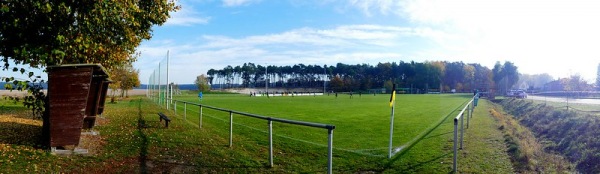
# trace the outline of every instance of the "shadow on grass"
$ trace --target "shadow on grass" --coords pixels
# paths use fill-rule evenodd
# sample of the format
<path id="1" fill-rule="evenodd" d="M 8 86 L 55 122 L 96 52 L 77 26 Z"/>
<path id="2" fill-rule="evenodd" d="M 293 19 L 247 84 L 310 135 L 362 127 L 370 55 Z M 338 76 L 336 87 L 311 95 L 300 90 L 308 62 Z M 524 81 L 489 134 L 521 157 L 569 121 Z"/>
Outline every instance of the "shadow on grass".
<path id="1" fill-rule="evenodd" d="M 144 116 L 138 116 L 138 130 L 145 140 L 149 138 L 145 133 L 141 132 L 142 130 L 147 129 L 151 134 L 156 133 L 159 136 L 170 136 L 167 134 L 178 133 L 185 133 L 180 131 L 189 131 L 187 130 L 177 130 L 180 128 L 172 122 L 170 123 L 169 127 L 165 127 L 165 121 L 150 120 L 146 120 Z M 229 145 L 221 143 L 222 144 L 217 144 L 209 142 L 206 142 L 202 140 L 192 141 L 179 141 L 169 138 L 168 140 L 160 139 L 152 139 L 151 143 L 156 143 L 166 145 L 173 145 L 177 146 L 181 145 L 198 146 L 214 146 L 229 147 Z M 165 133 L 167 135 L 161 135 Z M 188 123 L 183 123 L 186 124 Z"/>
<path id="2" fill-rule="evenodd" d="M 457 112 L 460 112 L 465 105 L 469 101 L 466 101 L 444 117 L 443 119 L 430 129 L 426 130 L 424 134 L 423 134 L 414 141 L 413 142 L 409 142 L 407 146 L 402 149 L 401 151 L 394 155 L 392 159 L 388 161 L 385 165 L 385 169 L 389 169 L 393 167 L 391 166 L 402 157 L 412 148 L 417 144 L 423 140 L 448 134 L 453 133 L 453 131 L 451 132 L 447 132 L 431 136 L 432 137 L 426 137 L 429 135 L 435 130 L 441 126 L 446 120 L 452 116 Z M 438 157 L 428 161 L 427 161 L 423 163 L 428 163 L 432 161 L 437 160 L 450 154 L 449 152 Z M 423 162 L 416 166 L 422 166 Z M 412 168 L 410 169 L 414 168 L 416 167 L 410 167 Z"/>
<path id="3" fill-rule="evenodd" d="M 448 132 L 442 133 L 434 135 L 433 135 L 423 138 L 423 140 L 428 139 L 434 138 L 442 136 L 449 134 L 452 134 L 453 132 L 454 131 L 450 131 Z"/>
<path id="4" fill-rule="evenodd" d="M 0 122 L 0 143 L 7 144 L 18 145 L 31 146 L 35 148 L 41 148 L 41 143 L 40 139 L 42 134 L 42 127 L 40 126 L 33 125 L 14 122 Z"/>
<path id="5" fill-rule="evenodd" d="M 166 128 L 164 122 L 156 121 L 152 121 L 146 120 L 142 117 L 138 119 L 138 129 L 149 129 L 147 128 L 155 129 L 159 129 Z M 140 122 L 141 119 L 144 122 Z"/>
<path id="6" fill-rule="evenodd" d="M 140 173 L 148 173 L 147 159 L 148 149 L 148 139 L 143 130 L 146 125 L 145 121 L 142 116 L 141 102 L 141 98 L 139 101 L 138 110 L 138 123 L 137 130 L 139 135 L 141 139 L 141 144 L 138 161 L 139 161 Z"/>
<path id="7" fill-rule="evenodd" d="M 426 161 L 420 162 L 416 162 L 410 165 L 406 166 L 404 167 L 406 168 L 395 168 L 401 171 L 410 171 L 417 172 L 415 171 L 421 168 L 421 167 L 426 166 L 430 164 L 436 163 L 440 160 L 444 158 L 450 158 L 453 154 L 453 152 L 450 152 L 434 157 L 431 158 Z M 394 158 L 387 164 L 386 169 L 390 169 L 392 167 L 391 164 L 399 159 L 403 154 L 402 155 L 398 155 Z M 448 173 L 452 173 L 454 172 L 450 170 Z M 451 163 L 447 165 L 452 165 Z M 385 171 L 380 171 L 383 172 Z"/>
<path id="8" fill-rule="evenodd" d="M 42 135 L 42 130 L 41 121 L 33 119 L 33 118 L 28 111 L 28 109 L 22 106 L 15 106 L 11 105 L 7 106 L 3 105 L 0 108 L 0 143 L 6 144 L 17 145 L 30 146 L 38 149 L 42 147 L 42 143 L 41 139 Z"/>
<path id="9" fill-rule="evenodd" d="M 181 166 L 194 167 L 198 170 L 203 170 L 218 171 L 230 169 L 246 169 L 263 170 L 267 170 L 270 168 L 263 166 L 259 166 L 241 165 L 221 164 L 189 164 L 174 162 L 167 161 L 163 160 L 153 159 L 152 161 L 155 163 L 161 163 L 170 166 Z"/>
<path id="10" fill-rule="evenodd" d="M 177 146 L 181 145 L 200 146 L 206 147 L 209 146 L 216 147 L 229 148 L 229 145 L 225 143 L 215 144 L 216 143 L 204 142 L 194 143 L 190 142 L 178 141 L 173 140 L 169 141 L 161 140 L 154 140 L 152 141 L 159 144 L 168 145 L 175 145 Z"/>
<path id="11" fill-rule="evenodd" d="M 416 169 L 417 169 L 428 164 L 430 164 L 438 161 L 443 158 L 449 157 L 449 156 L 453 155 L 453 152 L 448 152 L 448 153 L 435 157 L 423 162 L 419 162 L 417 165 L 411 166 L 411 168 Z M 449 173 L 453 173 L 451 170 Z"/>
<path id="12" fill-rule="evenodd" d="M 188 161 L 182 162 L 173 160 L 157 159 L 153 159 L 149 158 L 147 162 L 148 164 L 153 166 L 149 173 L 278 173 L 273 170 L 265 166 L 236 165 L 228 163 L 222 164 L 204 163 L 196 161 Z M 323 173 L 326 171 L 318 171 L 316 172 L 309 172 L 312 173 Z M 283 173 L 289 173 L 288 171 Z"/>
<path id="13" fill-rule="evenodd" d="M 141 98 L 138 105 L 137 131 L 139 138 L 139 153 L 138 160 L 140 173 L 194 173 L 198 171 L 266 171 L 270 168 L 261 165 L 257 166 L 240 163 L 220 163 L 214 160 L 197 160 L 204 159 L 203 155 L 210 155 L 206 153 L 195 153 L 207 147 L 213 147 L 226 149 L 230 145 L 219 143 L 212 143 L 207 141 L 197 140 L 192 141 L 184 139 L 180 140 L 176 138 L 181 134 L 185 134 L 181 128 L 176 125 L 170 125 L 167 129 L 164 122 L 156 121 L 150 121 L 145 119 L 144 113 Z M 168 152 L 160 152 L 163 157 L 152 157 L 153 152 L 148 152 L 152 149 L 160 149 L 163 147 L 176 147 Z M 179 158 L 190 154 L 192 158 Z M 167 138 L 151 138 L 155 136 L 162 137 L 169 137 Z M 179 135 L 171 135 L 176 133 Z M 173 124 L 174 122 L 169 123 Z"/>

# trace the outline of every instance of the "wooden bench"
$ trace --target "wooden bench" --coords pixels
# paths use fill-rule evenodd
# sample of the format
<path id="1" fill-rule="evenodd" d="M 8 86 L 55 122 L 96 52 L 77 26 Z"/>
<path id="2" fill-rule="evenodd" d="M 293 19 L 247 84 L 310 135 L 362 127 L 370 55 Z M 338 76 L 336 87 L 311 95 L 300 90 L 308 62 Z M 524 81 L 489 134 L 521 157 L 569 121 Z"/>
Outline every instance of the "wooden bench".
<path id="1" fill-rule="evenodd" d="M 165 120 L 166 126 L 168 129 L 169 122 L 172 120 L 170 119 L 165 115 L 162 113 L 158 113 L 160 121 L 161 123 L 163 119 L 164 120 Z"/>

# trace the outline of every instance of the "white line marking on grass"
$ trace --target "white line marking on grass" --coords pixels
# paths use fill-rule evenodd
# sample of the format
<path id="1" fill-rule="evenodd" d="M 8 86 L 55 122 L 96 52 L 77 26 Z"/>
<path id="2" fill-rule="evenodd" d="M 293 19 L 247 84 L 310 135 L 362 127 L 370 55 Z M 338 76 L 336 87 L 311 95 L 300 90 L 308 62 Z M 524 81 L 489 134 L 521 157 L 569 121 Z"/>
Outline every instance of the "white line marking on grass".
<path id="1" fill-rule="evenodd" d="M 393 149 L 393 154 L 395 154 L 401 151 L 405 146 L 403 144 L 403 146 L 396 148 Z"/>
<path id="2" fill-rule="evenodd" d="M 410 141 L 401 146 L 394 148 L 394 153 L 393 151 L 392 156 L 394 156 L 398 153 L 403 152 L 406 147 L 410 147 L 413 146 L 434 130 L 436 129 L 443 124 L 446 119 L 459 110 L 457 110 L 455 109 L 445 116 L 441 117 L 439 120 L 420 133 L 420 134 L 416 136 Z M 464 103 L 458 106 L 458 108 L 459 108 L 468 102 L 464 102 Z"/>

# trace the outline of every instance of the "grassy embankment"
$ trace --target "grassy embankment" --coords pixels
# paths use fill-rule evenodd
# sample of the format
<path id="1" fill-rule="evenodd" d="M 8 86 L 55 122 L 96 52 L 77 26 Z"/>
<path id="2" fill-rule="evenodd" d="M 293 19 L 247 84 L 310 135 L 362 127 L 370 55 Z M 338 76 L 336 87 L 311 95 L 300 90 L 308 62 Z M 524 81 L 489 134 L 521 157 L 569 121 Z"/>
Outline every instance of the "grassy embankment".
<path id="1" fill-rule="evenodd" d="M 518 173 L 572 173 L 574 170 L 573 166 L 562 156 L 545 151 L 541 140 L 536 138 L 532 132 L 527 128 L 519 123 L 512 115 L 506 114 L 500 106 L 494 104 L 489 109 L 490 114 L 496 119 L 500 126 L 497 128 L 503 132 L 508 151 L 507 151 L 511 156 L 511 160 L 515 168 Z"/>
<path id="2" fill-rule="evenodd" d="M 542 148 L 551 152 L 561 154 L 567 157 L 568 160 L 576 165 L 576 170 L 585 173 L 600 173 L 600 165 L 597 164 L 600 159 L 600 140 L 597 138 L 600 137 L 600 116 L 578 112 L 568 111 L 562 108 L 554 108 L 553 106 L 531 101 L 512 99 L 501 100 L 500 103 L 508 113 L 512 114 L 516 120 L 533 132 L 533 133 L 542 143 Z"/>

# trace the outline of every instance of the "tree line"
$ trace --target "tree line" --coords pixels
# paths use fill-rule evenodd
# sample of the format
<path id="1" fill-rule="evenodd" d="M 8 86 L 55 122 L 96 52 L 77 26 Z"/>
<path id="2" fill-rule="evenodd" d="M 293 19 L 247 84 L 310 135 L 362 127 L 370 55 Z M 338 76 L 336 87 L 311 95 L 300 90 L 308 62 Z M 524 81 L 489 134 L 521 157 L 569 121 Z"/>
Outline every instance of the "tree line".
<path id="1" fill-rule="evenodd" d="M 393 84 L 397 84 L 398 88 L 405 92 L 412 93 L 441 92 L 448 92 L 454 90 L 458 92 L 469 92 L 475 90 L 487 91 L 491 89 L 505 90 L 513 87 L 519 80 L 518 68 L 511 62 L 497 63 L 492 70 L 477 63 L 451 62 L 445 61 L 407 62 L 401 61 L 380 63 L 376 65 L 360 64 L 355 65 L 339 63 L 333 66 L 323 65 L 312 65 L 298 64 L 289 66 L 259 65 L 252 63 L 246 63 L 236 66 L 229 65 L 221 69 L 210 69 L 207 73 L 207 81 L 216 89 L 239 88 L 258 88 L 267 86 L 273 88 L 308 88 L 321 89 L 325 88 L 329 91 L 341 92 L 364 91 L 384 88 L 391 89 Z"/>
<path id="2" fill-rule="evenodd" d="M 535 91 L 569 91 L 573 92 L 590 91 L 600 91 L 600 64 L 598 64 L 598 70 L 597 74 L 596 81 L 589 82 L 586 80 L 579 74 L 570 75 L 570 76 L 562 78 L 554 79 L 548 74 L 544 74 L 532 75 L 522 74 L 519 84 L 521 88 L 534 90 Z"/>

